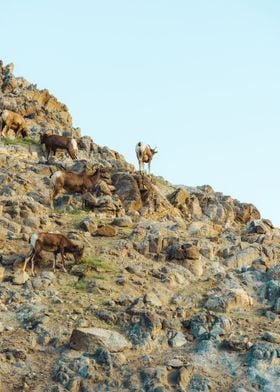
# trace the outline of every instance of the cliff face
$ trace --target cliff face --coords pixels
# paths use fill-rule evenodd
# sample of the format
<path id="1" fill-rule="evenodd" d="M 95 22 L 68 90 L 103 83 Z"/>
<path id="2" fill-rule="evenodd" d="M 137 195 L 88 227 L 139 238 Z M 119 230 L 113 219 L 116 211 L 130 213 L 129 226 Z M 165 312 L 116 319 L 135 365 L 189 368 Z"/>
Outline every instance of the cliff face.
<path id="1" fill-rule="evenodd" d="M 280 311 L 280 231 L 268 220 L 262 219 L 256 208 L 214 191 L 210 186 L 176 187 L 157 177 L 141 176 L 119 153 L 98 145 L 72 127 L 71 117 L 65 105 L 60 103 L 46 90 L 40 90 L 25 80 L 14 76 L 12 67 L 0 65 L 0 110 L 7 109 L 21 113 L 25 117 L 31 135 L 29 140 L 2 139 L 0 146 L 0 332 L 0 391 L 205 391 L 275 391 L 279 389 L 280 353 L 279 317 Z M 85 251 L 81 264 L 75 264 L 70 254 L 67 258 L 67 274 L 60 269 L 52 273 L 52 254 L 45 251 L 41 260 L 37 260 L 35 277 L 21 272 L 23 261 L 30 251 L 29 237 L 32 232 L 61 232 L 74 241 L 85 245 Z M 50 176 L 57 168 L 80 173 L 86 165 L 89 171 L 98 165 L 103 168 L 103 176 L 97 187 L 90 194 L 62 194 L 56 197 L 54 211 L 50 206 Z M 74 135 L 79 143 L 78 159 L 73 161 L 63 153 L 47 162 L 38 141 L 40 132 L 46 130 Z"/>
<path id="2" fill-rule="evenodd" d="M 25 119 L 33 137 L 35 137 L 39 132 L 48 130 L 56 132 L 62 131 L 63 132 L 67 131 L 74 136 L 79 137 L 79 130 L 72 127 L 72 119 L 69 113 L 66 105 L 61 103 L 45 89 L 41 90 L 37 89 L 36 85 L 30 83 L 22 77 L 15 77 L 13 73 L 14 68 L 13 64 L 3 66 L 2 60 L 0 63 L 0 113 L 4 109 L 11 110 L 21 114 Z"/>

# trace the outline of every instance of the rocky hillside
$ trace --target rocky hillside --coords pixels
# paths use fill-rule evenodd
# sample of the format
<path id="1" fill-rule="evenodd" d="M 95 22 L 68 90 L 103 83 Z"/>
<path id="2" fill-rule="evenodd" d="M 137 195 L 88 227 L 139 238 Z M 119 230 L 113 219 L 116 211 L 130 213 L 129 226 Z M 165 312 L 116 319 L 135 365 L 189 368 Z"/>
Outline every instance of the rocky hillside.
<path id="1" fill-rule="evenodd" d="M 0 391 L 73 392 L 114 391 L 129 392 L 198 391 L 231 392 L 280 391 L 280 336 L 279 325 L 280 303 L 280 231 L 268 220 L 262 219 L 256 207 L 216 192 L 209 186 L 175 187 L 160 178 L 140 175 L 119 153 L 98 145 L 89 137 L 80 135 L 79 130 L 74 128 L 66 106 L 57 101 L 47 90 L 38 90 L 35 85 L 13 75 L 13 66 L 0 64 L 0 111 L 7 109 L 19 112 L 26 119 L 30 133 L 30 139 L 2 139 L 0 145 L 0 263 Z M 22 265 L 30 250 L 29 237 L 31 233 L 51 231 L 64 234 L 72 240 L 86 245 L 81 263 L 75 264 L 71 255 L 67 259 L 67 274 L 61 270 L 60 258 L 57 273 L 52 272 L 53 255 L 46 251 L 36 265 L 36 277 L 31 277 L 29 264 L 26 273 L 22 273 Z M 50 176 L 57 168 L 80 173 L 85 165 L 89 168 L 102 167 L 106 174 L 91 193 L 57 195 L 54 210 L 50 206 Z M 79 145 L 78 159 L 73 161 L 63 153 L 47 162 L 38 141 L 40 132 L 47 130 L 76 137 Z"/>

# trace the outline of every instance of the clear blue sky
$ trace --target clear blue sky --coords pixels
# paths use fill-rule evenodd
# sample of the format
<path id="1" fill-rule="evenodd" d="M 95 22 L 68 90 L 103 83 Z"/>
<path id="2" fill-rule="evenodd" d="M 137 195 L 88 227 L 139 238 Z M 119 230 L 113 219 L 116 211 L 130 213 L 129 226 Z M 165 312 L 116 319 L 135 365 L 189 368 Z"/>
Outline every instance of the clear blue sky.
<path id="1" fill-rule="evenodd" d="M 195 185 L 209 184 L 216 190 L 232 196 L 243 202 L 253 202 L 264 216 L 280 227 L 280 176 L 279 172 L 280 122 L 280 2 L 276 0 L 169 0 L 111 0 L 105 1 L 73 0 L 9 0 L 1 3 L 0 43 L 0 56 L 5 63 L 15 62 L 15 76 L 22 76 L 42 88 L 46 88 L 69 107 L 75 126 L 80 126 L 83 135 L 90 135 L 97 144 L 109 146 L 123 154 L 129 162 L 136 164 L 134 149 L 139 139 L 158 148 L 159 152 L 152 163 L 152 171 L 176 184 Z"/>

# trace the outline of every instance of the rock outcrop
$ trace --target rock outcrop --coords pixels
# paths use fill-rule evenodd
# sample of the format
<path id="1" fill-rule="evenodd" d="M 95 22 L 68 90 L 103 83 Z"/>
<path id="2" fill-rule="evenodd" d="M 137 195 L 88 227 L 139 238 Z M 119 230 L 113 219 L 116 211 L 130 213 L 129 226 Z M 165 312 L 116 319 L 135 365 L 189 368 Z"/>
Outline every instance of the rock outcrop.
<path id="1" fill-rule="evenodd" d="M 175 186 L 158 177 L 140 174 L 117 152 L 99 145 L 72 126 L 72 120 L 67 108 L 46 90 L 41 90 L 21 77 L 14 76 L 13 64 L 5 66 L 0 62 L 0 114 L 5 108 L 20 113 L 25 119 L 30 133 L 27 140 L 14 139 L 13 135 L 0 141 L 0 386 L 1 391 L 142 391 L 279 391 L 280 340 L 279 334 L 280 300 L 280 231 L 267 219 L 262 219 L 256 207 L 214 191 L 209 185 L 193 187 Z M 60 232 L 86 247 L 80 264 L 75 264 L 73 258 L 66 256 L 67 273 L 60 271 L 52 273 L 53 255 L 46 251 L 35 262 L 36 276 L 31 278 L 28 265 L 26 273 L 22 273 L 22 265 L 30 253 L 29 237 L 33 232 Z M 102 173 L 101 181 L 89 192 L 81 194 L 65 192 L 56 197 L 55 210 L 50 205 L 50 174 L 59 169 L 79 173 L 84 170 L 92 171 L 98 166 Z M 79 147 L 78 158 L 74 161 L 62 153 L 46 162 L 45 155 L 38 141 L 40 132 L 47 130 L 76 138 Z"/>

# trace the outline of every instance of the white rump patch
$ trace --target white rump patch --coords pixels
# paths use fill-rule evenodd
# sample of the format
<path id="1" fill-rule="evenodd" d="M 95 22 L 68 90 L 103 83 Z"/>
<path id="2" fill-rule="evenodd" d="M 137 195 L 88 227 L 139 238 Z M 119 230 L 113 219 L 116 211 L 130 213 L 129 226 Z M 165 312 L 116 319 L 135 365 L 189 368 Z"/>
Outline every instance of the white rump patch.
<path id="1" fill-rule="evenodd" d="M 145 143 L 141 142 L 139 142 L 138 144 L 137 142 L 136 148 L 135 148 L 137 156 L 141 158 L 147 146 Z"/>
<path id="2" fill-rule="evenodd" d="M 34 249 L 35 247 L 35 245 L 38 238 L 38 234 L 34 233 L 36 234 L 32 234 L 30 238 L 30 243 Z"/>
<path id="3" fill-rule="evenodd" d="M 62 171 L 56 171 L 51 177 L 51 181 L 54 186 L 55 183 L 57 178 L 63 177 L 62 176 Z"/>
<path id="4" fill-rule="evenodd" d="M 11 113 L 7 110 L 3 110 L 2 115 L 2 116 L 3 121 L 7 122 L 6 121 L 9 116 L 9 113 Z"/>

